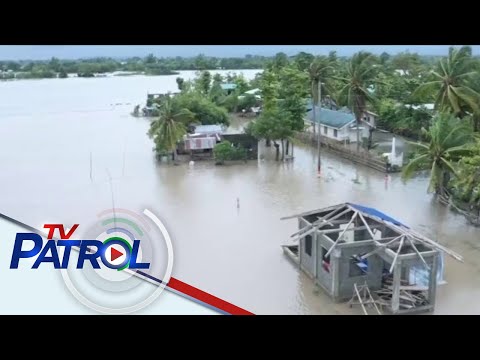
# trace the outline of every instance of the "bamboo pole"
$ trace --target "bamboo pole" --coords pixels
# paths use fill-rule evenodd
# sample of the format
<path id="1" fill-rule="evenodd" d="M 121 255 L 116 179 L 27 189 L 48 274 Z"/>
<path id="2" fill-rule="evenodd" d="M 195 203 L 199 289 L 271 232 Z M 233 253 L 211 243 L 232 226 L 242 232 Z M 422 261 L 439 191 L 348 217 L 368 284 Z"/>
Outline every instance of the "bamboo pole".
<path id="1" fill-rule="evenodd" d="M 404 235 L 401 239 L 399 247 L 397 252 L 396 253 L 390 268 L 390 271 L 388 272 L 392 273 L 393 270 L 397 260 L 399 254 L 402 248 L 404 241 Z"/>
<path id="2" fill-rule="evenodd" d="M 327 257 L 331 253 L 338 243 L 342 238 L 345 233 L 348 229 L 349 227 L 356 218 L 358 214 L 356 211 L 346 226 L 343 230 L 339 235 L 335 242 L 330 248 L 327 252 L 325 256 Z"/>

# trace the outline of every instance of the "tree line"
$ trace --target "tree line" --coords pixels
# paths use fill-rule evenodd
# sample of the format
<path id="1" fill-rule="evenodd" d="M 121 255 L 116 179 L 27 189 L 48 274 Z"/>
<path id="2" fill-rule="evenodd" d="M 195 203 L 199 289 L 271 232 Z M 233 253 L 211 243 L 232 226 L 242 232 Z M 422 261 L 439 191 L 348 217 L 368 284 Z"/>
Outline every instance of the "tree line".
<path id="1" fill-rule="evenodd" d="M 316 56 L 302 52 L 292 58 L 281 52 L 264 62 L 263 72 L 250 82 L 242 83 L 243 90 L 249 88 L 260 88 L 262 97 L 262 114 L 248 125 L 246 131 L 257 137 L 274 143 L 277 150 L 277 159 L 284 159 L 295 135 L 305 130 L 305 105 L 308 98 L 315 104 L 336 109 L 345 108 L 352 112 L 359 126 L 363 112 L 369 110 L 379 114 L 378 126 L 411 139 L 416 150 L 412 158 L 403 170 L 403 179 L 408 180 L 416 171 L 428 171 L 430 176 L 429 190 L 443 197 L 447 197 L 467 207 L 480 211 L 480 148 L 478 133 L 480 125 L 480 60 L 472 55 L 471 47 L 465 46 L 458 48 L 451 47 L 446 56 L 434 58 L 407 52 L 392 56 L 386 53 L 376 55 L 366 52 L 359 52 L 348 58 L 338 57 L 334 51 L 326 55 Z M 226 95 L 219 91 L 220 78 L 213 79 L 209 73 L 204 71 L 192 82 L 184 85 L 180 80 L 182 95 L 165 101 L 164 109 L 171 109 L 169 114 L 162 114 L 152 126 L 151 134 L 160 148 L 169 148 L 184 132 L 186 121 L 181 122 L 182 126 L 174 126 L 175 114 L 184 116 L 190 112 L 197 115 L 197 121 L 214 121 L 212 117 L 203 117 L 198 110 L 191 111 L 193 99 L 206 107 L 207 102 L 226 111 L 238 111 L 239 93 Z M 357 151 L 360 151 L 361 141 L 357 141 Z M 169 138 L 173 141 L 158 140 Z"/>
<path id="2" fill-rule="evenodd" d="M 248 55 L 244 57 L 225 58 L 213 57 L 208 57 L 201 54 L 195 57 L 157 57 L 152 54 L 145 57 L 134 57 L 121 60 L 110 58 L 99 58 L 72 60 L 62 60 L 54 57 L 47 61 L 0 61 L 0 79 L 27 78 L 46 78 L 67 77 L 68 74 L 77 74 L 84 77 L 92 77 L 96 74 L 110 73 L 117 71 L 140 73 L 144 73 L 148 75 L 171 75 L 180 70 L 245 69 L 261 69 L 270 58 L 261 56 Z"/>

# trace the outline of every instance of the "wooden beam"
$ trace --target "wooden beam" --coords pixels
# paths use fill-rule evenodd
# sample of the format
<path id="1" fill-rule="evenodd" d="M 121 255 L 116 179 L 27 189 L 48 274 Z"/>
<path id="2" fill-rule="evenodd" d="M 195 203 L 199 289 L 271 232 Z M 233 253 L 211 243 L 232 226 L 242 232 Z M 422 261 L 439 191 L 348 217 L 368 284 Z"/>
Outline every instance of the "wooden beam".
<path id="1" fill-rule="evenodd" d="M 293 237 L 302 233 L 302 232 L 309 231 L 307 230 L 312 228 L 311 224 L 306 226 L 300 229 L 296 232 L 291 235 L 291 237 Z"/>
<path id="2" fill-rule="evenodd" d="M 400 307 L 400 289 L 401 269 L 398 263 L 395 267 L 393 278 L 393 288 L 391 300 L 391 306 L 392 310 L 394 313 L 398 312 L 398 311 Z"/>
<path id="3" fill-rule="evenodd" d="M 365 307 L 363 303 L 363 299 L 361 297 L 357 287 L 356 283 L 354 283 L 354 288 L 358 298 L 361 306 L 365 315 L 368 315 L 368 312 L 367 312 Z"/>
<path id="4" fill-rule="evenodd" d="M 298 237 L 293 239 L 293 241 L 297 241 L 310 234 L 316 231 L 317 229 L 318 228 L 314 227 L 309 230 L 303 233 L 299 236 Z"/>
<path id="5" fill-rule="evenodd" d="M 351 209 L 347 208 L 347 209 L 338 214 L 330 218 L 329 216 L 328 220 L 330 221 L 335 220 L 349 212 L 352 211 Z M 319 225 L 319 227 L 323 227 L 325 224 L 324 222 L 323 225 L 321 221 L 315 221 L 312 225 L 314 226 Z"/>
<path id="6" fill-rule="evenodd" d="M 372 238 L 373 239 L 375 239 L 375 236 L 372 231 L 369 225 L 363 216 L 361 212 L 359 212 L 359 215 L 362 221 L 365 225 L 366 226 L 368 231 Z"/>
<path id="7" fill-rule="evenodd" d="M 420 258 L 424 264 L 427 269 L 430 270 L 430 267 L 426 262 L 424 258 L 418 250 L 414 244 L 414 243 L 411 238 L 407 235 L 407 238 L 410 243 L 412 247 Z"/>
<path id="8" fill-rule="evenodd" d="M 346 206 L 345 204 L 338 204 L 340 205 L 335 205 L 330 207 L 308 211 L 301 213 L 293 215 L 280 218 L 280 220 L 285 220 L 295 218 L 302 217 L 328 211 L 332 210 L 336 210 L 335 211 Z"/>
<path id="9" fill-rule="evenodd" d="M 346 213 L 352 210 L 348 209 L 330 219 L 329 215 L 333 215 L 338 209 L 333 212 L 309 225 L 303 228 L 306 231 L 314 227 L 320 228 L 324 226 L 326 223 L 327 222 L 322 222 L 326 219 L 328 219 L 329 222 L 334 220 Z M 297 234 L 293 234 L 292 237 L 295 235 Z"/>
<path id="10" fill-rule="evenodd" d="M 403 254 L 398 257 L 404 261 L 418 259 L 418 255 L 415 253 L 411 253 L 407 254 Z M 423 252 L 422 251 L 422 256 L 425 258 L 430 257 L 435 255 L 440 251 L 436 250 L 431 250 L 433 251 Z"/>
<path id="11" fill-rule="evenodd" d="M 373 297 L 370 291 L 368 286 L 366 285 L 365 285 L 367 293 L 368 293 L 370 299 L 372 299 L 374 306 L 378 314 L 381 315 L 381 312 L 377 306 L 376 302 Z"/>
<path id="12" fill-rule="evenodd" d="M 316 229 L 322 234 L 329 234 L 341 232 L 345 230 L 346 229 L 336 228 L 334 229 L 328 229 L 324 230 L 320 229 Z M 364 230 L 368 229 L 364 226 L 355 226 L 357 227 L 350 228 L 345 231 L 355 231 Z M 369 241 L 373 240 L 371 239 L 367 239 L 363 240 L 356 240 L 356 242 Z"/>
<path id="13" fill-rule="evenodd" d="M 361 255 L 361 259 L 365 259 L 383 250 L 389 246 L 395 239 L 385 244 L 381 243 L 378 243 L 378 241 L 373 240 L 377 248 L 370 252 L 362 256 Z"/>
<path id="14" fill-rule="evenodd" d="M 402 236 L 398 250 L 396 253 L 390 268 L 390 271 L 388 272 L 392 273 L 393 270 L 397 260 L 399 254 L 402 248 L 404 241 L 404 236 Z"/>
<path id="15" fill-rule="evenodd" d="M 362 256 L 361 259 L 364 259 L 369 257 L 386 248 L 394 242 L 400 239 L 403 235 L 399 235 L 401 236 L 394 237 L 389 241 L 385 243 L 380 243 L 379 241 L 390 239 L 390 238 L 385 238 L 377 240 L 374 240 L 377 247 L 376 249 Z"/>
<path id="16" fill-rule="evenodd" d="M 404 233 L 412 235 L 413 237 L 429 246 L 441 251 L 449 255 L 460 262 L 464 262 L 463 257 L 459 254 L 448 248 L 438 243 L 409 228 L 407 229 L 401 228 L 398 226 L 393 224 L 388 226 L 396 231 L 400 231 Z"/>
<path id="17" fill-rule="evenodd" d="M 358 214 L 356 211 L 346 226 L 340 234 L 335 242 L 330 248 L 327 252 L 325 256 L 327 257 L 333 250 L 338 243 L 342 238 L 345 233 L 348 229 L 349 227 L 356 218 Z M 324 231 L 325 234 L 328 231 Z"/>

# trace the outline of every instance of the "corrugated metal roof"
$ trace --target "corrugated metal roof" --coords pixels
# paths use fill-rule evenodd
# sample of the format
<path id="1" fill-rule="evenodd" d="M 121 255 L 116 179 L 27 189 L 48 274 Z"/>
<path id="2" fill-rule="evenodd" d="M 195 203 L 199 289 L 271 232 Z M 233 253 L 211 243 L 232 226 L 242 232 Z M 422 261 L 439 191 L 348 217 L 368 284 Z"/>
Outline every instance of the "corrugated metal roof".
<path id="1" fill-rule="evenodd" d="M 407 228 L 409 228 L 408 227 L 397 220 L 376 209 L 373 208 L 360 205 L 351 203 L 346 203 L 348 204 L 352 207 L 361 212 L 370 215 L 375 216 L 385 221 L 387 221 L 399 226 L 403 226 Z"/>
<path id="2" fill-rule="evenodd" d="M 315 117 L 315 122 L 338 129 L 342 128 L 347 125 L 356 120 L 353 114 L 340 111 L 336 111 L 323 108 L 315 107 L 316 111 Z M 313 122 L 313 109 L 307 112 L 307 119 Z"/>
<path id="3" fill-rule="evenodd" d="M 261 92 L 262 91 L 258 88 L 254 88 L 256 89 L 249 90 L 245 92 L 245 94 L 249 94 L 254 95 Z"/>
<path id="4" fill-rule="evenodd" d="M 205 134 L 208 133 L 222 133 L 223 131 L 223 129 L 221 125 L 197 125 L 199 126 L 195 126 L 195 133 Z"/>
<path id="5" fill-rule="evenodd" d="M 236 89 L 237 85 L 234 83 L 228 83 L 224 84 L 221 84 L 221 88 L 224 90 L 232 90 Z"/>

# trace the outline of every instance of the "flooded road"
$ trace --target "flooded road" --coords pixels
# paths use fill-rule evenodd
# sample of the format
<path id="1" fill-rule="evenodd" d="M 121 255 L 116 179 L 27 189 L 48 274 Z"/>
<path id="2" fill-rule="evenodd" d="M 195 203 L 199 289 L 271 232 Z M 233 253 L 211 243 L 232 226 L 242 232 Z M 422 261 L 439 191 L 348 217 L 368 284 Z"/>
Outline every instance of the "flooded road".
<path id="1" fill-rule="evenodd" d="M 280 221 L 280 217 L 303 211 L 348 201 L 376 207 L 423 233 L 454 249 L 466 258 L 463 264 L 447 258 L 445 278 L 448 284 L 439 286 L 436 309 L 437 314 L 454 314 L 480 313 L 480 230 L 468 225 L 464 218 L 439 205 L 426 193 L 427 179 L 419 177 L 405 185 L 396 174 L 386 181 L 383 174 L 324 153 L 323 158 L 323 178 L 317 178 L 315 150 L 301 145 L 295 146 L 295 160 L 287 163 L 270 162 L 274 149 L 261 147 L 260 152 L 266 160 L 218 167 L 210 163 L 197 162 L 193 168 L 185 164 L 174 166 L 156 163 L 152 150 L 153 144 L 146 134 L 149 126 L 148 120 L 130 117 L 134 105 L 144 103 L 147 92 L 176 91 L 176 76 L 154 77 L 133 76 L 90 79 L 64 79 L 0 82 L 0 212 L 37 227 L 47 222 L 74 224 L 91 223 L 99 212 L 112 207 L 109 173 L 116 206 L 139 212 L 146 207 L 158 214 L 165 222 L 172 236 L 176 255 L 173 276 L 255 313 L 266 314 L 340 314 L 354 312 L 344 305 L 335 304 L 307 278 L 283 255 L 280 245 L 287 244 L 297 225 L 294 220 Z M 184 78 L 192 77 L 194 72 L 181 72 Z M 246 78 L 252 77 L 256 71 L 245 71 Z"/>

